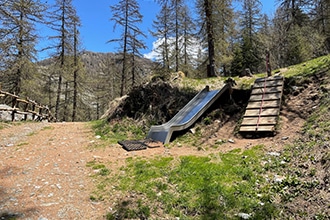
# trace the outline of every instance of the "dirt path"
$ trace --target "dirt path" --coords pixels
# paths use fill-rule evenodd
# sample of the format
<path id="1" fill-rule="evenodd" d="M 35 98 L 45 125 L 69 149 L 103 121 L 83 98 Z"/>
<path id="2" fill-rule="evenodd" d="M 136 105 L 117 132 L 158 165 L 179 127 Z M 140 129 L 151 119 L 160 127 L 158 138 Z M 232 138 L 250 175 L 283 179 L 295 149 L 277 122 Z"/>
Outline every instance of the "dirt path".
<path id="1" fill-rule="evenodd" d="M 181 154 L 179 150 L 172 154 L 170 149 L 158 148 L 151 148 L 141 151 L 126 152 L 119 144 L 105 147 L 95 147 L 99 141 L 94 135 L 87 123 L 24 123 L 16 125 L 7 124 L 6 128 L 0 130 L 0 219 L 6 219 L 13 217 L 20 219 L 36 219 L 40 220 L 63 219 L 104 219 L 104 215 L 112 208 L 104 203 L 95 203 L 90 200 L 91 192 L 96 188 L 90 176 L 94 174 L 92 169 L 86 166 L 87 162 L 95 160 L 100 163 L 110 164 L 112 172 L 123 165 L 127 157 L 152 157 L 160 155 L 174 155 Z"/>
<path id="2" fill-rule="evenodd" d="M 102 207 L 97 204 L 93 204 L 89 199 L 89 192 L 92 186 L 91 180 L 88 176 L 90 171 L 86 168 L 86 162 L 92 159 L 91 154 L 86 147 L 90 143 L 91 133 L 83 123 L 69 123 L 45 124 L 29 123 L 18 126 L 14 126 L 0 131 L 1 135 L 2 145 L 0 149 L 1 155 L 0 162 L 1 166 L 0 175 L 0 215 L 17 217 L 25 219 L 99 219 Z"/>

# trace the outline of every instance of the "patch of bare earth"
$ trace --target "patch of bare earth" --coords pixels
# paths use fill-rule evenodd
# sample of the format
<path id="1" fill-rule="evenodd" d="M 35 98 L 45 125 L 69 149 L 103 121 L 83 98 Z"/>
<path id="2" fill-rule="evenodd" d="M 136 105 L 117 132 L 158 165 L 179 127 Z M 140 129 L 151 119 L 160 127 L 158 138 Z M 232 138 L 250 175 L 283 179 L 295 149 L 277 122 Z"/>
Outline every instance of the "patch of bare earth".
<path id="1" fill-rule="evenodd" d="M 105 204 L 101 203 L 93 203 L 90 199 L 91 192 L 95 189 L 95 184 L 90 176 L 94 174 L 90 168 L 86 167 L 86 163 L 93 160 L 113 162 L 113 169 L 124 164 L 127 157 L 132 156 L 139 156 L 159 154 L 163 153 L 164 149 L 159 148 L 148 151 L 130 152 L 125 151 L 118 145 L 106 148 L 91 148 L 90 146 L 96 144 L 98 140 L 94 136 L 92 132 L 86 123 L 25 123 L 15 126 L 10 126 L 0 131 L 0 218 L 13 217 L 21 219 L 103 219 L 108 210 Z"/>

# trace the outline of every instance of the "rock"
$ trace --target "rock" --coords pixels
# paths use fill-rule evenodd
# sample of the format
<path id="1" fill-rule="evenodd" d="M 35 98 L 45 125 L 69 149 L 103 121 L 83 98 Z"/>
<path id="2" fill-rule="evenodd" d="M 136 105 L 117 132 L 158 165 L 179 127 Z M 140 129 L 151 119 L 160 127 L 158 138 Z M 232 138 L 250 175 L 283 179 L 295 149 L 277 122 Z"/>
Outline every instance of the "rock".
<path id="1" fill-rule="evenodd" d="M 274 178 L 274 182 L 277 183 L 281 183 L 285 178 L 285 177 L 277 175 L 275 175 Z"/>
<path id="2" fill-rule="evenodd" d="M 243 213 L 239 213 L 238 216 L 239 217 L 243 219 L 247 219 L 251 218 L 251 214 Z"/>
<path id="3" fill-rule="evenodd" d="M 234 143 L 236 142 L 232 139 L 228 139 L 228 142 L 230 143 Z"/>
<path id="4" fill-rule="evenodd" d="M 196 129 L 195 128 L 191 128 L 190 131 L 193 135 L 194 134 L 196 133 Z"/>
<path id="5" fill-rule="evenodd" d="M 271 156 L 280 156 L 281 154 L 277 152 L 268 152 L 267 154 Z"/>
<path id="6" fill-rule="evenodd" d="M 283 140 L 288 140 L 290 138 L 286 136 L 281 138 Z"/>

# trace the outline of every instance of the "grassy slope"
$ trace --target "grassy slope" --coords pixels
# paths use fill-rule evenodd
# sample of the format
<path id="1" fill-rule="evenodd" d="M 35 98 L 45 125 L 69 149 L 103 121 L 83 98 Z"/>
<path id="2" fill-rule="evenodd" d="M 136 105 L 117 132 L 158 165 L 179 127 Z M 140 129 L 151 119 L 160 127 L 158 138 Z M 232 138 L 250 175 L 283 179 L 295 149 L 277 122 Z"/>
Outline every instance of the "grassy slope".
<path id="1" fill-rule="evenodd" d="M 166 217 L 170 219 L 176 217 L 183 219 L 240 219 L 244 218 L 257 219 L 330 219 L 329 187 L 330 147 L 330 114 L 329 108 L 330 104 L 329 85 L 330 73 L 328 69 L 330 65 L 330 56 L 325 56 L 305 63 L 290 67 L 282 74 L 290 80 L 294 80 L 296 84 L 308 82 L 311 77 L 319 77 L 325 71 L 326 76 L 320 86 L 319 95 L 321 99 L 320 105 L 306 123 L 302 131 L 302 136 L 292 146 L 288 146 L 278 155 L 265 154 L 262 146 L 257 146 L 242 152 L 237 150 L 224 154 L 212 154 L 207 157 L 184 156 L 179 158 L 169 157 L 161 157 L 150 160 L 132 158 L 127 161 L 127 166 L 123 167 L 119 174 L 112 175 L 106 165 L 89 163 L 89 167 L 102 170 L 93 177 L 99 181 L 94 193 L 90 196 L 92 200 L 106 200 L 111 198 L 110 194 L 118 194 L 116 205 L 112 212 L 107 214 L 107 219 L 140 218 L 162 219 Z M 180 84 L 185 87 L 197 87 L 201 85 L 217 85 L 219 78 L 199 80 L 185 79 Z M 240 88 L 247 88 L 251 86 L 253 79 L 236 79 Z M 117 128 L 115 130 L 122 130 L 125 128 Z M 260 73 L 259 78 L 265 75 Z"/>

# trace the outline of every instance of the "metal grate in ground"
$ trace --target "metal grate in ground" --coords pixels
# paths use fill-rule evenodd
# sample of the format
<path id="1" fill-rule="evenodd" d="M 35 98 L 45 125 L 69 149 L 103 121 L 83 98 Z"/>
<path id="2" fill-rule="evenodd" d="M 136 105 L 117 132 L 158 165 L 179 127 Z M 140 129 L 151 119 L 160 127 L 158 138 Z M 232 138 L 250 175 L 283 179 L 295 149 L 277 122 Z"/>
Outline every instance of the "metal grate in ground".
<path id="1" fill-rule="evenodd" d="M 125 150 L 130 151 L 144 150 L 148 148 L 154 148 L 162 146 L 162 144 L 161 142 L 150 139 L 145 139 L 147 140 L 128 140 L 118 141 L 118 145 L 119 143 Z"/>

